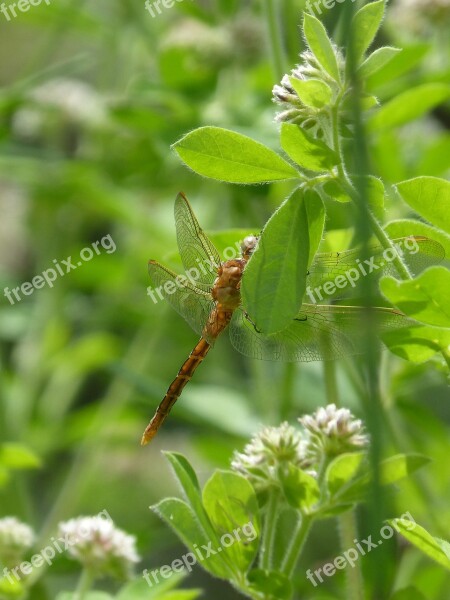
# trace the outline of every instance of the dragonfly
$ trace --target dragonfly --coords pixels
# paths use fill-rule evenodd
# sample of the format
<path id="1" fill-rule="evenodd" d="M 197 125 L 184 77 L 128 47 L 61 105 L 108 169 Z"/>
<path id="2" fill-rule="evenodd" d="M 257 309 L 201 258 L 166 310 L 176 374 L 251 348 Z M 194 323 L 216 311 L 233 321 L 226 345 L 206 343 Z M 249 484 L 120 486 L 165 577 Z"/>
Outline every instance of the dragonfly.
<path id="1" fill-rule="evenodd" d="M 362 314 L 368 308 L 330 304 L 315 304 L 302 303 L 298 313 L 287 328 L 280 332 L 269 334 L 260 331 L 242 306 L 240 289 L 246 266 L 258 244 L 258 236 L 249 235 L 241 242 L 241 256 L 222 262 L 217 249 L 201 228 L 185 195 L 180 192 L 175 201 L 174 212 L 179 253 L 186 273 L 195 269 L 196 278 L 177 274 L 154 260 L 149 261 L 149 275 L 164 297 L 200 337 L 198 341 L 171 384 L 144 432 L 141 442 L 144 446 L 153 439 L 192 376 L 224 330 L 228 329 L 232 345 L 244 356 L 262 360 L 301 361 L 330 360 L 363 352 L 361 330 Z M 338 253 L 317 253 L 307 275 L 307 281 L 315 287 L 345 272 L 358 261 L 358 250 L 349 250 Z M 409 319 L 393 308 L 378 307 L 370 309 L 382 330 L 405 326 Z M 414 241 L 421 250 L 413 256 L 417 264 L 431 257 L 439 261 L 442 247 L 428 238 L 414 237 Z M 377 268 L 385 273 L 394 267 L 382 260 L 382 246 L 372 246 L 370 251 Z M 406 242 L 407 238 L 399 238 L 396 243 Z"/>

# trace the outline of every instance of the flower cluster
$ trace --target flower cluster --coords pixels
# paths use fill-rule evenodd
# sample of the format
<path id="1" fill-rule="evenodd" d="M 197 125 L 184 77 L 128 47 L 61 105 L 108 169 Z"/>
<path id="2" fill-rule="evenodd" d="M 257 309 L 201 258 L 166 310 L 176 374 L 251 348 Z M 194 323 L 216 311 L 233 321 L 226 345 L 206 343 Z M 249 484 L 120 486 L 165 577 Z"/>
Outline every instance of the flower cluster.
<path id="1" fill-rule="evenodd" d="M 273 101 L 283 108 L 282 112 L 277 113 L 276 120 L 280 122 L 292 122 L 312 131 L 312 133 L 320 135 L 320 118 L 333 102 L 340 90 L 340 84 L 331 77 L 322 67 L 313 53 L 305 50 L 300 56 L 301 62 L 291 71 L 290 75 L 284 74 L 280 84 L 273 87 Z M 326 87 L 329 91 L 328 102 L 315 106 L 301 96 L 295 88 L 296 81 L 303 82 L 312 82 Z M 344 57 L 338 48 L 334 47 L 340 73 L 344 72 Z"/>
<path id="2" fill-rule="evenodd" d="M 25 552 L 33 545 L 35 536 L 33 530 L 27 525 L 14 517 L 6 517 L 0 520 L 0 561 L 7 566 L 14 566 L 20 562 Z"/>
<path id="3" fill-rule="evenodd" d="M 302 431 L 295 429 L 286 422 L 277 427 L 267 427 L 255 435 L 242 453 L 236 452 L 231 464 L 234 470 L 246 476 L 259 492 L 271 486 L 278 485 L 278 472 L 289 464 L 299 467 L 312 476 L 316 476 L 321 465 L 340 454 L 364 449 L 368 446 L 369 440 L 361 420 L 355 419 L 350 410 L 330 404 L 324 408 L 319 408 L 315 413 L 301 417 L 299 421 L 302 426 Z"/>
<path id="4" fill-rule="evenodd" d="M 70 544 L 69 555 L 98 577 L 110 575 L 119 579 L 125 579 L 130 577 L 134 564 L 140 560 L 136 550 L 136 538 L 117 528 L 111 520 L 98 517 L 79 517 L 59 524 L 59 535 L 68 538 Z"/>

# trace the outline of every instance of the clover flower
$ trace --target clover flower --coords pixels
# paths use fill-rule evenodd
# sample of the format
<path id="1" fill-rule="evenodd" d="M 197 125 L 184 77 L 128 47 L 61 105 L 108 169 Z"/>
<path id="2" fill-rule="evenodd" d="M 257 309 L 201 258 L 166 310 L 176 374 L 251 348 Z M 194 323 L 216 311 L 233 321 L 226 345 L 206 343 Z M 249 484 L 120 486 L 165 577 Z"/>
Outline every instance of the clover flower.
<path id="1" fill-rule="evenodd" d="M 7 566 L 15 566 L 20 562 L 25 552 L 33 545 L 35 537 L 33 530 L 26 524 L 13 517 L 0 518 L 0 561 Z"/>
<path id="2" fill-rule="evenodd" d="M 349 409 L 343 408 L 337 408 L 335 404 L 330 404 L 324 408 L 320 407 L 313 415 L 305 415 L 298 420 L 306 431 L 307 442 L 304 450 L 307 458 L 314 462 L 320 462 L 323 456 L 333 457 L 343 453 L 366 448 L 369 443 L 369 438 L 364 429 L 362 421 L 355 418 Z"/>
<path id="3" fill-rule="evenodd" d="M 322 67 L 312 52 L 308 50 L 300 54 L 301 63 L 297 65 L 291 71 L 289 75 L 285 74 L 280 83 L 275 85 L 272 91 L 273 97 L 273 101 L 285 110 L 276 114 L 275 120 L 279 122 L 291 122 L 312 129 L 312 133 L 320 133 L 319 128 L 318 117 L 324 109 L 326 109 L 340 91 L 339 82 L 335 81 Z M 329 103 L 321 107 L 313 106 L 301 99 L 292 82 L 292 79 L 304 82 L 311 80 L 325 84 L 330 90 L 330 94 Z M 338 48 L 334 45 L 334 50 L 338 64 L 339 69 L 343 74 L 344 66 L 344 59 L 342 54 Z"/>
<path id="4" fill-rule="evenodd" d="M 136 541 L 135 537 L 127 534 L 115 526 L 111 520 L 97 516 L 93 517 L 79 517 L 59 524 L 59 535 L 68 539 L 70 546 L 68 552 L 71 557 L 76 560 L 98 577 L 110 575 L 118 579 L 125 579 L 131 576 L 134 564 L 140 560 L 136 550 Z"/>
<path id="5" fill-rule="evenodd" d="M 279 467 L 283 467 L 290 463 L 303 468 L 307 463 L 304 452 L 304 444 L 300 432 L 285 422 L 278 427 L 266 427 L 256 434 L 245 447 L 242 453 L 235 452 L 231 465 L 233 469 L 247 477 L 258 491 L 277 483 L 277 473 Z"/>

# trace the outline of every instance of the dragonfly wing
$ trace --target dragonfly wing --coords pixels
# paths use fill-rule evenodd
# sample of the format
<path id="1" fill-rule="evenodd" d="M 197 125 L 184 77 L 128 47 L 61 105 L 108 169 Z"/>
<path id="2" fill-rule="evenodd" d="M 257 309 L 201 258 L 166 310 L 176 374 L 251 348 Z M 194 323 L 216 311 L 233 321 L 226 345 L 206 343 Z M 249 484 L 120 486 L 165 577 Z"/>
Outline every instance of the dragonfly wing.
<path id="1" fill-rule="evenodd" d="M 230 337 L 233 345 L 240 353 L 253 358 L 265 360 L 279 360 L 287 362 L 305 362 L 334 359 L 362 353 L 364 349 L 364 337 L 361 332 L 365 309 L 359 307 L 330 305 L 309 305 L 305 304 L 296 318 L 284 331 L 273 334 L 266 335 L 258 331 L 244 311 L 239 310 L 234 313 L 230 326 Z M 369 309 L 382 330 L 406 326 L 410 324 L 408 319 L 392 309 L 380 308 Z"/>
<path id="2" fill-rule="evenodd" d="M 154 300 L 159 297 L 167 300 L 171 305 L 188 323 L 197 334 L 202 335 L 203 329 L 208 319 L 210 313 L 215 305 L 211 295 L 195 287 L 185 276 L 177 275 L 173 272 L 155 261 L 150 261 L 148 267 L 150 276 L 155 286 L 153 293 Z"/>
<path id="3" fill-rule="evenodd" d="M 391 251 L 386 252 L 382 246 L 375 244 L 368 247 L 368 259 L 361 259 L 361 249 L 353 249 L 341 252 L 316 254 L 307 276 L 307 284 L 316 301 L 323 301 L 322 295 L 328 298 L 348 295 L 349 289 L 360 279 L 367 275 L 379 276 L 384 275 L 398 276 Z M 425 237 L 413 236 L 409 238 L 399 238 L 392 240 L 399 253 L 403 253 L 403 258 L 415 274 L 432 265 L 441 262 L 445 256 L 445 250 L 440 243 Z M 326 286 L 327 282 L 332 282 L 333 286 Z"/>
<path id="4" fill-rule="evenodd" d="M 220 255 L 215 247 L 203 231 L 200 226 L 186 197 L 180 192 L 175 200 L 175 218 L 178 247 L 185 271 L 196 270 L 193 276 L 198 287 L 208 292 L 217 275 L 217 270 L 221 263 Z"/>

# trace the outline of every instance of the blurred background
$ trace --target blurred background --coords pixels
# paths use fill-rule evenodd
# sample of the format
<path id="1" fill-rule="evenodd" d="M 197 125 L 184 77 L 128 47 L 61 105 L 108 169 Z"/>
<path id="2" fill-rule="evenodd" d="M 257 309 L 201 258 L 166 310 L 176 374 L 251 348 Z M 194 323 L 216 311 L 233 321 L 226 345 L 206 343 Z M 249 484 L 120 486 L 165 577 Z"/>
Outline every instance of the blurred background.
<path id="1" fill-rule="evenodd" d="M 178 493 L 161 449 L 184 451 L 205 480 L 214 467 L 228 467 L 231 456 L 261 424 L 280 424 L 327 403 L 322 364 L 283 365 L 259 363 L 238 355 L 224 335 L 195 376 L 155 441 L 146 449 L 138 446 L 142 431 L 198 337 L 165 302 L 154 303 L 148 295 L 147 260 L 153 258 L 171 266 L 177 256 L 172 204 L 178 191 L 185 191 L 204 229 L 212 234 L 232 229 L 258 231 L 292 188 L 292 184 L 238 187 L 201 179 L 183 166 L 169 147 L 184 134 L 201 125 L 216 125 L 242 132 L 278 150 L 278 129 L 270 91 L 284 73 L 277 72 L 268 42 L 268 3 L 256 0 L 186 0 L 152 15 L 141 0 L 53 0 L 7 18 L 0 12 L 0 288 L 13 289 L 71 257 L 76 266 L 82 250 L 103 239 L 113 240 L 115 250 L 98 245 L 99 252 L 62 277 L 11 302 L 2 291 L 0 302 L 0 443 L 21 444 L 30 454 L 0 468 L 0 517 L 13 514 L 33 526 L 45 543 L 60 520 L 107 510 L 118 526 L 137 536 L 144 568 L 157 568 L 184 553 L 177 539 L 148 508 L 164 496 Z M 450 412 L 446 377 L 440 361 L 415 366 L 387 353 L 382 360 L 383 401 L 404 450 L 422 452 L 434 460 L 423 476 L 423 495 L 410 483 L 402 485 L 402 508 L 443 538 L 450 523 L 448 465 Z M 449 5 L 441 0 L 392 2 L 378 43 L 406 48 L 382 78 L 372 77 L 371 90 L 383 101 L 414 85 L 431 81 L 449 81 Z M 419 175 L 449 176 L 450 110 L 442 106 L 427 117 L 394 130 L 387 129 L 369 140 L 372 172 L 389 184 Z M 304 44 L 299 34 L 302 0 L 279 0 L 279 11 L 286 48 L 285 73 L 292 69 Z M 427 598 L 445 600 L 449 582 L 438 568 L 413 554 L 405 566 L 428 591 Z M 341 402 L 360 415 L 353 363 L 337 364 Z M 327 206 L 327 230 L 348 244 L 349 213 L 336 203 Z M 49 599 L 72 577 L 73 564 L 63 557 L 57 561 L 45 578 Z M 206 598 L 215 592 L 225 599 L 237 596 L 228 587 L 196 569 L 185 585 L 203 587 Z M 309 561 L 323 561 L 336 541 L 324 525 L 313 532 Z M 338 4 L 320 17 L 338 40 L 341 8 Z M 406 206 L 392 201 L 387 206 L 386 221 L 411 215 Z M 299 571 L 299 588 L 310 591 Z M 221 235 L 211 235 L 220 246 Z"/>

